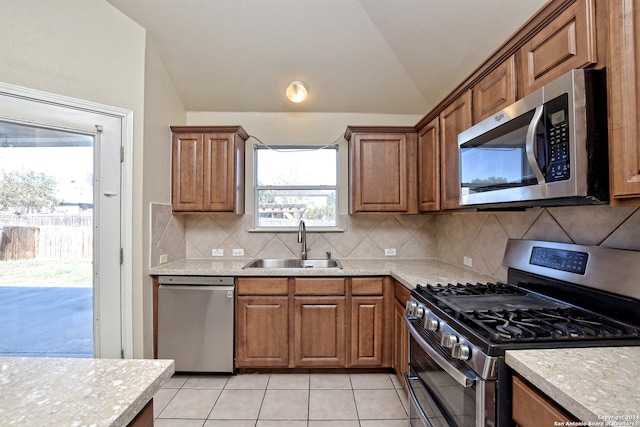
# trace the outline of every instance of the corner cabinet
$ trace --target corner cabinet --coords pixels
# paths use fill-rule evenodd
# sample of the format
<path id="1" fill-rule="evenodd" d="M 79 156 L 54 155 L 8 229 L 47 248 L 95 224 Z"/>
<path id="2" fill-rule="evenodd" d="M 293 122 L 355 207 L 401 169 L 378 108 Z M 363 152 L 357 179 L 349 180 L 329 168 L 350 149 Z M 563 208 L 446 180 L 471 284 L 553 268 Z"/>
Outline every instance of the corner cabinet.
<path id="1" fill-rule="evenodd" d="M 609 147 L 610 169 L 610 196 L 612 205 L 640 205 L 640 38 L 640 0 L 619 0 L 609 2 L 609 52 L 607 74 L 609 117 Z"/>
<path id="2" fill-rule="evenodd" d="M 187 126 L 172 126 L 172 207 L 174 212 L 217 212 L 244 213 L 244 164 L 245 142 L 249 135 L 239 126 L 232 127 L 212 126 L 201 127 Z"/>
<path id="3" fill-rule="evenodd" d="M 416 196 L 417 192 L 416 179 L 416 133 L 414 127 L 357 127 L 349 126 L 345 133 L 345 137 L 349 142 L 349 213 L 375 212 L 396 213 L 417 213 Z"/>

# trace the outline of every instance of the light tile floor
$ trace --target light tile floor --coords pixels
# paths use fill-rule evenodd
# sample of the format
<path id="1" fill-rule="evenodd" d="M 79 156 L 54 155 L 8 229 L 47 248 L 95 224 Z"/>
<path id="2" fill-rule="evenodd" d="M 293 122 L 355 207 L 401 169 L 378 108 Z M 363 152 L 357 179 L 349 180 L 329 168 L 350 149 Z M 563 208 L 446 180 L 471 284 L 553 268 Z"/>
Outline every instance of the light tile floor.
<path id="1" fill-rule="evenodd" d="M 154 413 L 156 427 L 361 427 L 408 427 L 407 396 L 396 374 L 246 374 L 231 376 L 200 375 L 196 376 L 175 375 L 154 395 Z"/>

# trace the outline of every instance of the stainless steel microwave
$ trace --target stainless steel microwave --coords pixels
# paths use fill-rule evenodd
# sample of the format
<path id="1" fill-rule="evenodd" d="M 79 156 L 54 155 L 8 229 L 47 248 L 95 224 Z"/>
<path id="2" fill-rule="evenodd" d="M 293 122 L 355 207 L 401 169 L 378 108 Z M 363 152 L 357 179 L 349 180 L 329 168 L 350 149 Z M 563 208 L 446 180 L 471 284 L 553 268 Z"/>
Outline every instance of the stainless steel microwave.
<path id="1" fill-rule="evenodd" d="M 523 207 L 606 203 L 608 199 L 607 102 L 604 70 L 578 70 L 573 70 L 458 135 L 460 167 L 460 205 L 494 208 L 516 206 Z"/>

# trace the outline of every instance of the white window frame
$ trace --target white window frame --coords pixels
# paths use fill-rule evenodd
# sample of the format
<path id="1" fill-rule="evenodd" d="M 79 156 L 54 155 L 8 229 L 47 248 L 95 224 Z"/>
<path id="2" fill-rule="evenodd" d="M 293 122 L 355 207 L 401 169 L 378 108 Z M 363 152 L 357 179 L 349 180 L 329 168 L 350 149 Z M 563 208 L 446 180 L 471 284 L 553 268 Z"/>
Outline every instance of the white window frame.
<path id="1" fill-rule="evenodd" d="M 340 227 L 340 149 L 338 144 L 325 146 L 317 145 L 288 145 L 266 146 L 264 144 L 254 145 L 253 160 L 253 181 L 254 227 L 253 231 L 278 232 L 297 231 L 299 226 L 259 226 L 259 191 L 267 189 L 282 190 L 334 190 L 336 195 L 335 200 L 335 226 L 314 226 L 307 223 L 306 226 L 307 231 L 312 232 L 316 231 L 321 232 L 329 231 L 327 232 L 343 231 Z M 335 185 L 313 185 L 307 186 L 303 185 L 289 186 L 258 186 L 258 159 L 257 152 L 262 149 L 310 151 L 329 148 L 335 149 L 336 173 L 336 181 Z"/>

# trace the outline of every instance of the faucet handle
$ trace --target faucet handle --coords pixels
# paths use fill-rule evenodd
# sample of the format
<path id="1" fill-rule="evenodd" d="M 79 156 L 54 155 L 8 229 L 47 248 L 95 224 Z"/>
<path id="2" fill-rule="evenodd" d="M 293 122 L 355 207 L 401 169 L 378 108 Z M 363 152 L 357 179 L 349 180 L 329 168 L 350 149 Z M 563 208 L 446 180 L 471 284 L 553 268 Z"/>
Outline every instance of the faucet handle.
<path id="1" fill-rule="evenodd" d="M 326 254 L 328 260 L 331 260 L 332 256 L 332 253 L 329 251 L 327 251 Z"/>

